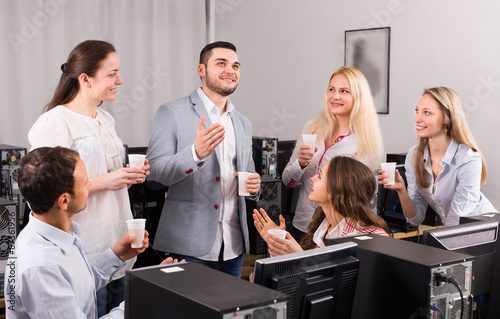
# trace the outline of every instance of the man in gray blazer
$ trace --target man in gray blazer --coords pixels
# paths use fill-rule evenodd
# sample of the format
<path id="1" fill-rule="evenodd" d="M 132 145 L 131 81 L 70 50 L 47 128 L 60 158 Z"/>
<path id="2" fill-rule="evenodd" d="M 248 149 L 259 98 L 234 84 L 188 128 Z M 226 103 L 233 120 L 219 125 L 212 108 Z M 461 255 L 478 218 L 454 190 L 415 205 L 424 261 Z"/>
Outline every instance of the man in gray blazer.
<path id="1" fill-rule="evenodd" d="M 251 124 L 243 115 L 236 111 L 228 97 L 237 87 L 240 75 L 240 66 L 235 46 L 227 42 L 215 42 L 207 45 L 201 52 L 198 73 L 203 84 L 189 96 L 161 105 L 155 116 L 147 157 L 151 166 L 149 180 L 153 180 L 169 187 L 154 242 L 154 248 L 169 253 L 172 257 L 200 263 L 239 277 L 241 273 L 244 251 L 249 252 L 249 245 L 245 198 L 238 195 L 237 172 L 246 171 L 254 173 L 248 179 L 246 187 L 253 200 L 257 199 L 260 187 L 260 175 L 256 173 L 252 157 L 252 137 Z"/>

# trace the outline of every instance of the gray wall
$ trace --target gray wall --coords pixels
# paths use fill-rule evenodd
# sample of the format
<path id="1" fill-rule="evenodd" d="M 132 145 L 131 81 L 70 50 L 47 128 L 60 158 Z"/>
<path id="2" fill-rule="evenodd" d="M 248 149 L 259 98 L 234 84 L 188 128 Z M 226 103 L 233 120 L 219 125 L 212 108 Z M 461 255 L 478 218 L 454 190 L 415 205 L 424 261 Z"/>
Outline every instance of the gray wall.
<path id="1" fill-rule="evenodd" d="M 343 64 L 344 30 L 390 26 L 392 31 L 390 71 L 390 114 L 378 116 L 382 126 L 386 152 L 406 152 L 416 139 L 413 117 L 413 109 L 424 87 L 443 85 L 455 89 L 464 100 L 468 121 L 489 165 L 489 180 L 482 190 L 500 210 L 500 200 L 496 195 L 500 178 L 500 153 L 497 149 L 500 137 L 494 126 L 500 117 L 500 1 L 430 0 L 366 0 L 354 1 L 318 0 L 305 1 L 291 0 L 215 0 L 214 39 L 224 39 L 236 43 L 242 65 L 242 75 L 240 87 L 231 98 L 235 104 L 253 123 L 254 135 L 275 136 L 281 139 L 296 139 L 306 121 L 318 114 L 329 74 Z M 200 48 L 195 45 L 169 45 L 172 40 L 183 39 L 190 43 L 202 43 L 193 38 L 198 34 L 205 35 L 203 14 L 195 10 L 185 24 L 192 35 L 179 32 L 180 25 L 176 19 L 164 16 L 165 31 L 158 31 L 162 38 L 156 43 L 168 49 L 165 54 L 156 47 L 148 48 L 133 46 L 147 52 L 134 55 L 132 50 L 127 50 L 130 41 L 135 42 L 124 28 L 116 28 L 116 37 L 124 39 L 123 47 L 118 43 L 123 72 L 127 81 L 120 89 L 121 99 L 143 82 L 143 68 L 134 67 L 134 60 L 152 66 L 158 65 L 151 58 L 152 51 L 163 62 L 178 64 L 182 71 L 161 63 L 160 69 L 169 73 L 168 79 L 136 109 L 141 125 L 129 125 L 130 121 L 135 119 L 135 112 L 126 118 L 115 113 L 117 125 L 125 142 L 132 146 L 138 146 L 148 143 L 152 116 L 161 103 L 190 93 L 199 82 L 196 73 L 197 55 Z M 26 134 L 48 100 L 59 76 L 58 67 L 74 43 L 64 45 L 56 41 L 52 50 L 58 52 L 57 58 L 48 53 L 44 60 L 56 60 L 55 67 L 39 62 L 42 55 L 34 49 L 19 57 L 19 63 L 27 70 L 4 71 L 0 77 L 0 118 L 4 123 L 0 128 L 0 143 L 27 146 Z M 24 17 L 31 18 L 40 8 L 26 0 L 23 4 L 31 9 L 21 12 L 4 9 L 0 25 L 3 35 L 19 29 Z M 31 44 L 51 45 L 39 37 L 54 37 L 53 26 L 59 19 L 71 21 L 72 16 L 81 12 L 73 9 L 77 2 L 57 0 L 67 4 Z M 18 60 L 7 55 L 10 49 L 6 36 L 0 46 L 0 57 L 11 64 Z M 139 37 L 149 21 L 140 18 L 140 23 L 129 23 Z M 13 89 L 24 92 L 13 103 L 4 99 Z M 169 0 L 169 11 L 180 8 L 179 1 Z M 181 64 L 175 58 L 171 62 L 167 57 L 178 56 L 179 52 L 186 55 Z M 114 113 L 119 101 L 102 106 Z M 34 74 L 27 81 L 20 78 L 20 71 Z M 10 129 L 9 123 L 14 123 L 21 118 L 21 127 Z M 2 8 L 9 8 L 14 2 L 0 0 Z M 71 39 L 76 43 L 92 36 L 83 34 L 81 39 Z M 100 7 L 113 3 L 95 0 Z M 75 30 L 62 30 L 68 36 L 73 35 Z M 205 1 L 197 0 L 189 3 L 197 6 Z M 137 76 L 136 83 L 132 74 L 126 74 L 136 70 Z M 109 20 L 95 18 L 108 26 Z M 39 69 L 31 69 L 32 59 Z M 89 29 L 91 33 L 99 26 L 92 25 Z"/>
<path id="2" fill-rule="evenodd" d="M 215 38 L 231 41 L 237 45 L 239 57 L 242 64 L 240 86 L 232 98 L 233 104 L 251 120 L 255 135 L 272 135 L 282 139 L 296 139 L 306 121 L 318 114 L 329 75 L 344 62 L 344 30 L 391 26 L 390 95 L 390 114 L 379 115 L 386 152 L 406 152 L 415 142 L 414 107 L 425 87 L 447 86 L 456 90 L 462 98 L 470 127 L 486 158 L 489 168 L 489 179 L 481 190 L 500 210 L 500 199 L 497 195 L 500 177 L 499 132 L 494 128 L 500 117 L 500 2 L 493 0 L 476 2 L 461 0 L 384 1 L 380 0 L 346 1 L 318 0 L 314 1 L 281 0 L 266 1 L 218 0 L 216 6 Z"/>

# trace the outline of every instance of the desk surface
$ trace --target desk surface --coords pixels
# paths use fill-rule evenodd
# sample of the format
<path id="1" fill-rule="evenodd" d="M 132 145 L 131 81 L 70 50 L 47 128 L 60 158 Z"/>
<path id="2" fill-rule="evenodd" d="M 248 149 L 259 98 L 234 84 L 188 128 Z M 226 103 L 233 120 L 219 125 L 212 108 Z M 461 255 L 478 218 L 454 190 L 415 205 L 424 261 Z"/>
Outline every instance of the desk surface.
<path id="1" fill-rule="evenodd" d="M 439 228 L 444 227 L 442 226 L 436 226 L 420 225 L 417 230 L 405 233 L 406 232 L 400 232 L 391 234 L 391 236 L 397 239 L 403 239 L 420 236 L 424 230 Z M 245 254 L 243 258 L 243 266 L 252 266 L 254 265 L 256 260 L 259 259 L 267 257 L 265 254 L 259 255 L 249 255 Z"/>
<path id="2" fill-rule="evenodd" d="M 423 225 L 419 225 L 418 230 L 413 231 L 405 233 L 406 232 L 399 232 L 392 234 L 392 237 L 399 239 L 403 239 L 407 238 L 414 237 L 421 235 L 424 230 L 427 230 L 439 228 L 444 227 L 442 226 L 433 226 Z"/>
<path id="3" fill-rule="evenodd" d="M 417 230 L 409 232 L 399 232 L 391 234 L 391 237 L 393 237 L 397 239 L 407 239 L 412 237 L 416 237 L 422 234 L 423 231 L 442 227 L 444 226 L 436 226 L 420 225 Z M 254 266 L 256 260 L 267 257 L 265 254 L 259 255 L 249 255 L 245 254 L 244 257 L 243 266 Z"/>

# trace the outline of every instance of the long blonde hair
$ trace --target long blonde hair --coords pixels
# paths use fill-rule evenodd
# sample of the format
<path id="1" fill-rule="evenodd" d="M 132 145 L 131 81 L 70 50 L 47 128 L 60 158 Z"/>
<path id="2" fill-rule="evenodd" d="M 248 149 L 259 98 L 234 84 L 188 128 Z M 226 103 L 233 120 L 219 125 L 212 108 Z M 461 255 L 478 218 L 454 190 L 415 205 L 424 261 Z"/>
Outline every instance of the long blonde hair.
<path id="1" fill-rule="evenodd" d="M 483 155 L 478 145 L 474 139 L 466 120 L 461 100 L 458 94 L 452 89 L 445 87 L 433 87 L 435 88 L 425 89 L 423 95 L 427 94 L 438 103 L 447 123 L 447 134 L 458 143 L 466 145 L 481 155 L 482 166 L 481 179 L 481 184 L 485 184 L 487 177 L 487 166 Z M 425 180 L 423 155 L 428 143 L 428 137 L 419 138 L 414 157 L 414 167 L 416 175 L 417 186 L 420 188 L 427 188 L 431 184 Z"/>
<path id="2" fill-rule="evenodd" d="M 317 141 L 322 141 L 332 136 L 334 129 L 337 124 L 337 118 L 330 111 L 327 98 L 330 82 L 334 76 L 341 74 L 346 76 L 350 85 L 354 104 L 350 116 L 349 129 L 357 135 L 357 149 L 356 158 L 366 156 L 378 163 L 382 159 L 383 153 L 383 143 L 376 111 L 370 89 L 367 80 L 357 68 L 343 66 L 338 69 L 330 76 L 325 92 L 322 111 L 318 117 L 307 123 L 304 129 L 304 133 L 318 134 Z M 302 143 L 297 143 L 297 148 L 298 146 Z"/>

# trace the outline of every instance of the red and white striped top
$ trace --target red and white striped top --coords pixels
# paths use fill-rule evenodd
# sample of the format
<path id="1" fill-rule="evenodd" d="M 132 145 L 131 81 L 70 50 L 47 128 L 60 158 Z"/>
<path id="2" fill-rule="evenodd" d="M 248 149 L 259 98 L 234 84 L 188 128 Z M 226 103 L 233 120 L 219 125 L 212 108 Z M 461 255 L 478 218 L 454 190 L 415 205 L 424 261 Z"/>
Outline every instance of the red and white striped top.
<path id="1" fill-rule="evenodd" d="M 325 247 L 324 239 L 331 239 L 344 236 L 355 234 L 367 234 L 365 233 L 380 235 L 385 236 L 389 236 L 382 228 L 372 225 L 368 226 L 359 221 L 357 222 L 347 217 L 346 217 L 331 231 L 327 234 L 329 224 L 326 218 L 324 220 L 320 226 L 319 226 L 314 235 L 313 240 L 316 243 L 317 247 Z"/>

